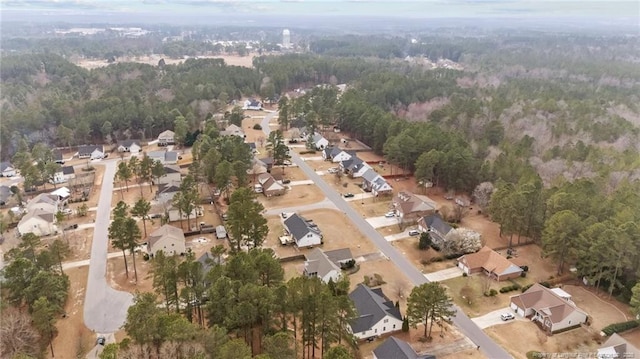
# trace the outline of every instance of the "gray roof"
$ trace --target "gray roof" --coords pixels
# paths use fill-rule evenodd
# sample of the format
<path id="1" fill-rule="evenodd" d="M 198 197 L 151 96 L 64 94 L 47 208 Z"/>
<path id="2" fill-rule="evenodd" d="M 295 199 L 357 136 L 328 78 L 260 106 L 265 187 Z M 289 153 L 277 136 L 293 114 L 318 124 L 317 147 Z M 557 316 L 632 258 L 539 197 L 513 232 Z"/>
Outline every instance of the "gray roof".
<path id="1" fill-rule="evenodd" d="M 204 273 L 206 274 L 213 266 L 218 260 L 209 252 L 205 252 L 203 255 L 198 258 L 197 262 L 201 264 Z M 216 263 L 219 264 L 224 264 L 224 260 L 221 256 L 220 259 L 220 263 Z"/>
<path id="2" fill-rule="evenodd" d="M 180 173 L 180 167 L 176 165 L 166 165 L 165 164 L 164 169 L 165 174 L 178 173 Z"/>
<path id="3" fill-rule="evenodd" d="M 104 152 L 104 149 L 102 145 L 85 145 L 83 146 L 79 146 L 78 151 L 79 155 L 89 155 L 96 150 L 99 150 L 100 152 Z"/>
<path id="4" fill-rule="evenodd" d="M 178 158 L 178 153 L 174 151 L 167 151 L 165 154 L 165 161 L 170 162 L 177 162 Z"/>
<path id="5" fill-rule="evenodd" d="M 63 159 L 62 152 L 59 150 L 56 149 L 52 150 L 52 156 L 54 161 L 62 161 Z"/>
<path id="6" fill-rule="evenodd" d="M 373 183 L 373 182 L 379 175 L 375 170 L 371 169 L 370 169 L 363 173 L 362 178 L 367 181 L 371 183 Z"/>
<path id="7" fill-rule="evenodd" d="M 348 295 L 353 302 L 359 316 L 350 322 L 351 327 L 354 334 L 368 330 L 387 315 L 397 318 L 398 320 L 402 320 L 402 316 L 398 308 L 395 307 L 394 303 L 385 296 L 380 288 L 371 289 L 363 284 L 358 284 L 357 288 Z"/>
<path id="8" fill-rule="evenodd" d="M 8 162 L 0 162 L 0 171 L 4 171 L 6 169 L 10 167 L 12 167 L 10 163 Z"/>
<path id="9" fill-rule="evenodd" d="M 263 157 L 265 158 L 260 158 L 259 161 L 260 161 L 266 165 L 269 166 L 269 165 L 273 165 L 274 161 L 275 160 L 271 157 Z"/>
<path id="10" fill-rule="evenodd" d="M 305 271 L 307 274 L 312 273 L 317 273 L 317 276 L 321 278 L 323 277 L 332 271 L 336 271 L 339 273 L 341 270 L 339 266 L 328 258 L 328 257 L 320 248 L 316 248 L 304 256 L 306 257 L 305 265 Z"/>
<path id="11" fill-rule="evenodd" d="M 614 333 L 600 348 L 598 351 L 598 354 L 602 354 L 602 357 L 612 357 L 623 358 L 627 357 L 632 358 L 636 358 L 640 357 L 640 350 L 625 339 L 616 333 Z M 619 356 L 612 356 L 617 355 Z"/>
<path id="12" fill-rule="evenodd" d="M 440 234 L 445 235 L 451 231 L 452 227 L 443 220 L 439 215 L 435 214 L 423 217 L 426 224 L 429 228 L 433 228 L 440 233 Z"/>
<path id="13" fill-rule="evenodd" d="M 178 182 L 170 182 L 172 183 L 160 184 L 158 187 L 158 194 L 169 193 L 179 192 L 180 190 L 180 183 Z"/>
<path id="14" fill-rule="evenodd" d="M 3 185 L 1 186 L 0 187 L 0 200 L 6 202 L 6 201 L 12 194 L 10 187 L 6 186 L 7 185 Z"/>
<path id="15" fill-rule="evenodd" d="M 325 255 L 333 262 L 337 264 L 341 262 L 344 262 L 353 259 L 353 256 L 349 248 L 341 248 L 343 249 L 338 249 L 324 252 Z"/>
<path id="16" fill-rule="evenodd" d="M 74 168 L 73 166 L 63 166 L 61 169 L 61 170 L 64 175 L 68 175 L 73 174 L 75 173 Z"/>
<path id="17" fill-rule="evenodd" d="M 412 347 L 406 342 L 391 336 L 385 340 L 382 344 L 377 347 L 373 352 L 378 359 L 434 359 L 437 357 L 428 354 L 424 355 L 418 355 Z"/>
<path id="18" fill-rule="evenodd" d="M 313 142 L 316 143 L 323 139 L 324 137 L 320 134 L 318 133 L 314 133 L 312 137 Z"/>
<path id="19" fill-rule="evenodd" d="M 118 145 L 121 146 L 129 148 L 130 147 L 134 144 L 138 144 L 136 145 L 140 146 L 140 140 L 133 139 L 129 139 L 127 140 L 123 140 L 118 142 Z"/>
<path id="20" fill-rule="evenodd" d="M 297 241 L 305 237 L 309 232 L 313 232 L 319 235 L 321 232 L 317 226 L 311 221 L 304 218 L 296 213 L 294 214 L 288 217 L 284 222 L 284 224 L 287 228 L 289 232 Z"/>

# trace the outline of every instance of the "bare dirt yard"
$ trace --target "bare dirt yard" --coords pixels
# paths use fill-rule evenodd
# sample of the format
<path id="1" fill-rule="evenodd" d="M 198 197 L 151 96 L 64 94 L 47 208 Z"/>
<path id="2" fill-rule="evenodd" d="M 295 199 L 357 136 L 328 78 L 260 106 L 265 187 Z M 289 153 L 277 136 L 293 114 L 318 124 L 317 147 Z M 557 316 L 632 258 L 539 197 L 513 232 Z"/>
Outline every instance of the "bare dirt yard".
<path id="1" fill-rule="evenodd" d="M 130 62 L 147 64 L 157 66 L 159 61 L 164 58 L 165 64 L 170 65 L 183 63 L 186 59 L 175 59 L 159 54 L 154 54 L 148 56 L 126 57 L 119 58 L 115 63 L 123 63 Z M 258 55 L 255 53 L 251 53 L 246 56 L 228 55 L 210 55 L 198 56 L 197 58 L 201 59 L 206 58 L 223 59 L 227 65 L 234 66 L 239 66 L 251 68 L 253 67 L 253 57 Z M 112 64 L 103 59 L 76 59 L 72 61 L 77 65 L 89 69 L 93 69 L 107 66 Z"/>
<path id="2" fill-rule="evenodd" d="M 421 270 L 425 273 L 429 273 L 456 266 L 455 260 L 449 260 L 437 262 L 429 262 L 434 258 L 442 256 L 442 254 L 433 249 L 423 250 L 418 249 L 419 236 L 413 236 L 411 237 L 391 242 L 391 244 L 397 248 L 415 267 Z"/>
<path id="3" fill-rule="evenodd" d="M 573 285 L 565 284 L 560 287 L 572 296 L 573 301 L 577 307 L 588 313 L 592 321 L 591 326 L 595 331 L 599 331 L 609 324 L 631 320 L 633 316 L 629 309 L 629 306 L 622 303 L 614 299 L 610 299 L 607 294 L 601 291 L 597 291 L 593 288 L 580 285 Z"/>
<path id="4" fill-rule="evenodd" d="M 267 197 L 259 195 L 257 198 L 263 205 L 266 209 L 271 209 L 292 207 L 315 203 L 323 200 L 325 197 L 319 188 L 313 185 L 298 185 L 294 186 L 290 186 L 284 195 L 279 196 Z"/>
<path id="5" fill-rule="evenodd" d="M 261 153 L 257 156 L 267 156 L 266 152 L 264 147 L 267 145 L 266 139 L 267 137 L 261 128 L 259 129 L 254 129 L 254 125 L 260 125 L 265 115 L 264 111 L 252 111 L 246 110 L 244 112 L 245 116 L 250 116 L 252 117 L 243 119 L 242 124 L 242 128 L 246 136 L 245 140 L 248 144 L 252 142 L 256 143 L 256 148 Z"/>

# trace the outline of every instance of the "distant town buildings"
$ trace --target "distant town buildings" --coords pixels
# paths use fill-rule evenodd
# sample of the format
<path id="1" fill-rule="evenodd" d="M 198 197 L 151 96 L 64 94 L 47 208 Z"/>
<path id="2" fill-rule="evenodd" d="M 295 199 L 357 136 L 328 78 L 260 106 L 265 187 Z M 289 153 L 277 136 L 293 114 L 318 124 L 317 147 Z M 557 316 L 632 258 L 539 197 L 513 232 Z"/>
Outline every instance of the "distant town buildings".
<path id="1" fill-rule="evenodd" d="M 287 29 L 284 29 L 282 35 L 283 36 L 282 41 L 282 48 L 289 49 L 287 48 L 291 48 L 290 33 L 291 32 Z"/>

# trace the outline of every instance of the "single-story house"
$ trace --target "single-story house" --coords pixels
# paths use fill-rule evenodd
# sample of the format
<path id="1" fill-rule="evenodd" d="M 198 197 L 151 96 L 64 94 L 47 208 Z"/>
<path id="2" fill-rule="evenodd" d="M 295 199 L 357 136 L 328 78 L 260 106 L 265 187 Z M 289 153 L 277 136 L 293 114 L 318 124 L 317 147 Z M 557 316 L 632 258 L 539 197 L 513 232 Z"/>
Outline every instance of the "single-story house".
<path id="1" fill-rule="evenodd" d="M 373 359 L 436 359 L 435 355 L 425 354 L 418 355 L 409 343 L 391 336 L 390 336 L 381 344 L 373 350 Z"/>
<path id="2" fill-rule="evenodd" d="M 352 301 L 356 310 L 356 317 L 349 322 L 349 327 L 354 336 L 359 339 L 364 339 L 381 335 L 401 330 L 403 321 L 400 311 L 391 300 L 384 295 L 381 288 L 370 288 L 363 284 L 358 284 L 355 290 L 348 295 Z"/>
<path id="3" fill-rule="evenodd" d="M 312 251 L 305 255 L 304 271 L 304 275 L 311 277 L 319 277 L 323 282 L 328 283 L 330 279 L 334 282 L 338 281 L 342 275 L 341 267 L 345 264 L 353 259 L 350 249 L 346 248 L 325 252 L 318 248 L 312 249 Z"/>
<path id="4" fill-rule="evenodd" d="M 165 255 L 178 255 L 186 253 L 185 239 L 183 231 L 181 229 L 168 224 L 166 224 L 150 233 L 147 239 L 147 245 L 148 253 L 152 256 L 158 252 L 163 251 Z"/>
<path id="5" fill-rule="evenodd" d="M 165 165 L 177 164 L 178 158 L 179 157 L 177 152 L 173 151 L 151 151 L 147 153 L 147 156 L 151 158 L 152 160 L 161 162 L 164 166 Z"/>
<path id="6" fill-rule="evenodd" d="M 329 141 L 320 134 L 318 133 L 314 133 L 312 137 L 312 142 L 313 148 L 318 150 L 322 150 L 328 146 L 329 145 Z"/>
<path id="7" fill-rule="evenodd" d="M 26 208 L 28 212 L 32 212 L 36 210 L 36 209 L 43 210 L 49 213 L 56 214 L 59 210 L 59 196 L 51 194 L 41 193 L 32 199 L 27 203 Z"/>
<path id="8" fill-rule="evenodd" d="M 181 220 L 194 219 L 203 215 L 203 208 L 198 206 L 194 208 L 188 216 L 187 217 L 187 213 L 182 213 L 176 208 L 172 206 L 167 210 L 168 218 L 169 216 L 169 221 L 172 222 Z"/>
<path id="9" fill-rule="evenodd" d="M 334 146 L 330 146 L 332 147 L 327 147 L 323 150 L 322 155 L 323 159 L 327 161 L 331 161 L 334 163 L 338 163 L 349 159 L 355 156 L 355 152 L 351 151 L 346 151 Z"/>
<path id="10" fill-rule="evenodd" d="M 609 337 L 597 351 L 597 359 L 622 358 L 640 358 L 640 349 L 632 344 L 628 341 L 616 333 L 615 333 Z"/>
<path id="11" fill-rule="evenodd" d="M 362 174 L 363 182 L 362 186 L 365 191 L 371 192 L 375 196 L 392 194 L 393 190 L 392 186 L 381 176 L 374 170 L 371 168 L 369 168 Z"/>
<path id="12" fill-rule="evenodd" d="M 78 151 L 78 157 L 82 159 L 83 158 L 88 158 L 92 160 L 95 159 L 101 159 L 105 157 L 105 153 L 103 145 L 85 145 L 83 146 L 79 146 Z"/>
<path id="13" fill-rule="evenodd" d="M 0 162 L 0 175 L 3 177 L 12 177 L 16 175 L 16 171 L 14 167 L 8 162 Z"/>
<path id="14" fill-rule="evenodd" d="M 463 255 L 457 259 L 458 267 L 463 270 L 463 272 L 469 275 L 477 273 L 483 273 L 493 280 L 500 281 L 519 277 L 523 271 L 521 268 L 487 246 L 485 246 L 476 253 Z"/>
<path id="15" fill-rule="evenodd" d="M 572 301 L 570 295 L 559 288 L 549 289 L 537 283 L 521 294 L 510 297 L 510 308 L 514 310 L 518 315 L 528 318 L 538 323 L 546 332 L 551 333 L 579 326 L 587 321 L 588 315 L 577 307 Z"/>
<path id="16" fill-rule="evenodd" d="M 411 222 L 416 222 L 421 218 L 425 216 L 435 214 L 436 209 L 434 202 L 429 202 L 408 191 L 399 191 L 392 201 L 396 215 L 401 219 L 401 221 L 406 223 Z"/>
<path id="17" fill-rule="evenodd" d="M 225 130 L 221 131 L 220 130 L 220 135 L 223 136 L 236 136 L 244 139 L 246 136 L 242 128 L 234 124 L 230 124 L 232 125 L 227 126 Z"/>
<path id="18" fill-rule="evenodd" d="M 255 99 L 252 98 L 245 101 L 242 108 L 244 110 L 250 110 L 259 111 L 263 109 L 262 107 L 262 103 L 259 101 Z"/>
<path id="19" fill-rule="evenodd" d="M 266 166 L 265 167 L 267 172 L 270 172 L 273 167 L 274 163 L 274 159 L 271 157 L 264 157 L 257 160 Z"/>
<path id="20" fill-rule="evenodd" d="M 159 134 L 158 139 L 157 137 L 158 142 L 158 146 L 162 146 L 173 145 L 175 142 L 175 135 L 174 131 L 168 130 L 166 130 Z"/>
<path id="21" fill-rule="evenodd" d="M 56 233 L 57 229 L 55 225 L 55 213 L 42 209 L 37 208 L 29 211 L 19 222 L 17 228 L 20 235 L 24 235 L 28 233 L 32 233 L 38 236 L 45 236 Z"/>
<path id="22" fill-rule="evenodd" d="M 439 244 L 444 243 L 446 235 L 450 232 L 453 228 L 447 223 L 437 214 L 433 214 L 423 217 L 418 220 L 418 229 L 423 232 L 429 232 L 433 241 Z"/>
<path id="23" fill-rule="evenodd" d="M 340 162 L 340 169 L 346 174 L 354 178 L 362 177 L 367 170 L 372 169 L 367 163 L 363 161 L 358 157 L 354 155 L 350 159 Z"/>
<path id="24" fill-rule="evenodd" d="M 284 194 L 286 190 L 284 186 L 277 181 L 271 174 L 267 173 L 263 173 L 258 176 L 258 182 L 262 189 L 262 192 L 266 197 L 279 196 Z"/>
<path id="25" fill-rule="evenodd" d="M 60 150 L 56 149 L 52 150 L 52 157 L 55 163 L 59 164 L 63 164 L 65 163 L 62 152 Z"/>
<path id="26" fill-rule="evenodd" d="M 176 165 L 165 165 L 164 168 L 164 175 L 160 177 L 156 180 L 158 185 L 171 183 L 172 182 L 181 182 L 181 176 L 180 167 Z"/>
<path id="27" fill-rule="evenodd" d="M 65 201 L 70 197 L 71 191 L 66 187 L 60 187 L 51 192 L 50 195 L 57 199 L 58 203 L 61 203 Z"/>
<path id="28" fill-rule="evenodd" d="M 129 152 L 133 154 L 136 154 L 140 152 L 141 149 L 140 140 L 130 139 L 129 140 L 125 140 L 121 141 L 118 142 L 118 146 L 117 148 L 118 152 Z"/>
<path id="29" fill-rule="evenodd" d="M 180 182 L 170 182 L 165 184 L 161 184 L 158 186 L 158 190 L 156 194 L 156 198 L 159 202 L 163 203 L 167 203 L 173 200 L 173 196 L 180 191 Z"/>
<path id="30" fill-rule="evenodd" d="M 296 213 L 295 213 L 284 220 L 284 226 L 286 230 L 293 238 L 296 244 L 299 248 L 319 245 L 323 243 L 323 236 L 321 231 L 318 227 L 312 220 L 308 220 Z"/>
<path id="31" fill-rule="evenodd" d="M 55 173 L 53 178 L 52 183 L 63 183 L 68 181 L 71 179 L 75 178 L 75 174 L 74 167 L 72 166 L 63 166 Z"/>

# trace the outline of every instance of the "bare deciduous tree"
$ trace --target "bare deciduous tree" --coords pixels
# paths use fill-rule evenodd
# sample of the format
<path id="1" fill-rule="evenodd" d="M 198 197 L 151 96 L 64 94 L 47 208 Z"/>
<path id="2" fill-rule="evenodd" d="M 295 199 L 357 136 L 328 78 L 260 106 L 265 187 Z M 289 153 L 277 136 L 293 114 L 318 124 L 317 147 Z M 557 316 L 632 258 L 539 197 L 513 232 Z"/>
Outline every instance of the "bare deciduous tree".
<path id="1" fill-rule="evenodd" d="M 2 311 L 2 320 L 0 320 L 0 357 L 5 358 L 12 358 L 17 357 L 21 354 L 36 357 L 39 353 L 39 334 L 32 325 L 30 316 L 13 308 L 10 308 Z"/>
<path id="2" fill-rule="evenodd" d="M 483 212 L 488 206 L 494 190 L 494 185 L 490 182 L 482 182 L 475 188 L 473 192 L 472 197 L 474 201 L 480 208 Z"/>

